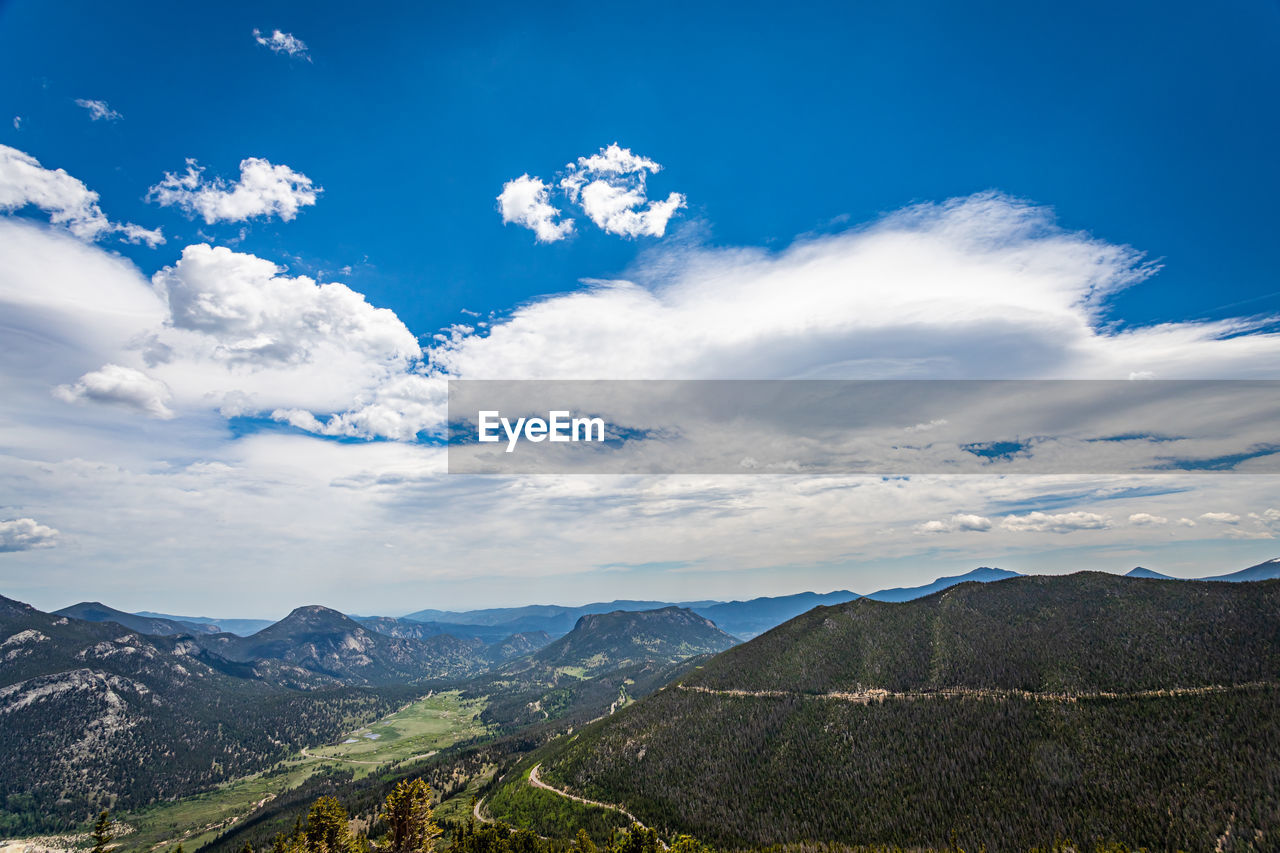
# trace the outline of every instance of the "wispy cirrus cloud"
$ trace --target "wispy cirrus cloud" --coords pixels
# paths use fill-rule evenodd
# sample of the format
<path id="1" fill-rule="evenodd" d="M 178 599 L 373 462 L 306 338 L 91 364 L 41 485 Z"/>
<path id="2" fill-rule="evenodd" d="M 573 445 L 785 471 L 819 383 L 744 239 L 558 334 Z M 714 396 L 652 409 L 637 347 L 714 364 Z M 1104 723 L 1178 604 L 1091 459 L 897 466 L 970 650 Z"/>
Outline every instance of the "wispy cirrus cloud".
<path id="1" fill-rule="evenodd" d="M 274 53 L 287 55 L 294 58 L 299 58 L 311 61 L 308 47 L 305 42 L 290 33 L 275 29 L 268 35 L 264 35 L 258 28 L 254 28 L 252 32 L 256 43 L 269 49 Z"/>
<path id="2" fill-rule="evenodd" d="M 91 121 L 103 120 L 108 121 L 118 121 L 124 117 L 121 113 L 111 108 L 106 101 L 94 99 L 75 99 L 76 105 L 88 111 Z"/>
<path id="3" fill-rule="evenodd" d="M 219 222 L 242 222 L 253 218 L 277 216 L 287 222 L 297 216 L 301 208 L 314 205 L 321 190 L 308 176 L 283 165 L 275 165 L 262 158 L 251 157 L 240 161 L 240 178 L 232 183 L 220 177 L 205 179 L 203 169 L 195 159 L 188 159 L 186 172 L 180 173 L 166 173 L 163 180 L 150 188 L 148 199 L 164 206 L 175 206 L 192 216 L 201 216 L 207 225 Z"/>

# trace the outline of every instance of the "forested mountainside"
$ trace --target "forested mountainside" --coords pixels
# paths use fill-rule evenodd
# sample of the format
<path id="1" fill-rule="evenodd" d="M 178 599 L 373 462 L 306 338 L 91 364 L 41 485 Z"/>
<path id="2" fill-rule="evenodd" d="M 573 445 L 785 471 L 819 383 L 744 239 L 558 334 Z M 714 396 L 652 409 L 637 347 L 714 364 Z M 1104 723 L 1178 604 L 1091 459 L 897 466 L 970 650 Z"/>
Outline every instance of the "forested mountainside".
<path id="1" fill-rule="evenodd" d="M 467 696 L 487 696 L 490 702 L 482 718 L 506 729 L 547 719 L 567 718 L 587 720 L 657 688 L 687 668 L 689 659 L 718 652 L 735 644 L 736 640 L 702 617 L 686 609 L 670 607 L 649 611 L 581 615 L 572 631 L 534 653 L 508 661 L 467 685 Z"/>
<path id="2" fill-rule="evenodd" d="M 241 678 L 219 669 L 220 662 L 187 638 L 145 637 L 113 623 L 92 623 L 45 613 L 5 597 L 0 602 L 0 834 L 16 834 L 75 826 L 103 807 L 119 808 L 201 791 L 221 781 L 261 769 L 298 747 L 330 739 L 357 722 L 387 713 L 407 696 L 404 687 L 379 691 L 340 686 L 299 692 L 262 679 L 247 665 Z M 268 668 L 275 674 L 286 667 L 276 663 Z"/>
<path id="3" fill-rule="evenodd" d="M 815 610 L 714 658 L 672 685 L 551 747 L 540 770 L 544 781 L 597 801 L 619 804 L 664 833 L 686 832 L 731 848 L 808 841 L 942 847 L 954 838 L 967 849 L 1024 850 L 1069 838 L 1090 844 L 1114 841 L 1157 849 L 1280 850 L 1280 581 L 1240 584 L 1158 581 L 1083 573 L 1064 577 L 1022 577 L 990 584 L 965 584 L 908 604 L 861 600 Z"/>

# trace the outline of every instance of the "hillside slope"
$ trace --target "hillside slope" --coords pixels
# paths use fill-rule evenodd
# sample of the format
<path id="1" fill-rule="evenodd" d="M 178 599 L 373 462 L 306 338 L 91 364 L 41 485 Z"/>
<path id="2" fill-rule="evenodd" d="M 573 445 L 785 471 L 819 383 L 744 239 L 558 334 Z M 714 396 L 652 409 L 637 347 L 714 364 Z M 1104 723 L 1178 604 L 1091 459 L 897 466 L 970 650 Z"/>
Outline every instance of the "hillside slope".
<path id="1" fill-rule="evenodd" d="M 648 824 L 731 846 L 807 841 L 942 847 L 954 837 L 965 847 L 1020 851 L 1069 837 L 1081 842 L 1117 841 L 1159 849 L 1215 849 L 1227 828 L 1220 850 L 1276 849 L 1280 837 L 1280 581 L 1255 584 L 1171 583 L 1086 573 L 1064 577 L 1021 577 L 989 584 L 965 584 L 911 603 L 856 602 L 817 609 L 715 657 L 674 684 L 596 724 L 556 748 L 543 762 L 542 779 L 595 800 L 622 804 Z"/>
<path id="2" fill-rule="evenodd" d="M 653 690 L 684 671 L 686 661 L 727 649 L 737 641 L 702 617 L 686 609 L 670 607 L 649 611 L 581 615 L 572 631 L 534 653 L 508 661 L 468 685 L 468 696 L 489 696 L 486 721 L 509 727 L 555 718 L 588 719 Z"/>
<path id="3" fill-rule="evenodd" d="M 1258 564 L 1232 573 L 1204 578 L 1208 581 L 1225 581 L 1238 582 L 1267 580 L 1280 578 L 1280 558 L 1273 558 Z"/>
<path id="4" fill-rule="evenodd" d="M 90 622 L 114 622 L 131 630 L 150 635 L 171 635 L 216 633 L 215 626 L 191 622 L 187 622 L 160 617 L 147 616 L 120 611 L 98 602 L 82 602 L 54 611 L 54 615 L 64 616 Z"/>
<path id="5" fill-rule="evenodd" d="M 0 596 L 0 833 L 11 834 L 67 827 L 91 817 L 98 809 L 139 806 L 158 798 L 180 797 L 266 766 L 297 747 L 317 743 L 337 734 L 353 722 L 389 711 L 408 694 L 404 691 L 383 693 L 351 688 L 294 691 L 265 681 L 250 667 L 240 667 L 245 677 L 233 676 L 189 638 L 147 637 L 112 622 L 92 623 L 42 612 Z"/>

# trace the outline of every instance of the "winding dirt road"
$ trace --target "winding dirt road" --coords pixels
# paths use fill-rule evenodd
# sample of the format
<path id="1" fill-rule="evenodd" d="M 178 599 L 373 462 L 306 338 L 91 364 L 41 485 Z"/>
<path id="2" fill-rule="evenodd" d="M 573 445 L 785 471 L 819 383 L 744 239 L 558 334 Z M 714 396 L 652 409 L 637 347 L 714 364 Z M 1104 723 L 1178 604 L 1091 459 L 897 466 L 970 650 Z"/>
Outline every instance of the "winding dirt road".
<path id="1" fill-rule="evenodd" d="M 620 806 L 592 800 L 575 795 L 561 789 L 556 788 L 542 781 L 539 776 L 540 762 L 531 768 L 528 779 L 532 786 L 552 793 L 579 803 L 615 811 L 625 816 L 633 823 L 642 828 L 649 828 L 631 813 Z M 665 851 L 670 848 L 660 838 L 659 843 Z"/>
<path id="2" fill-rule="evenodd" d="M 929 691 L 896 692 L 880 689 L 852 692 L 835 692 L 816 694 L 769 690 L 718 689 L 680 684 L 675 686 L 682 691 L 735 697 L 788 698 L 830 700 L 864 704 L 889 700 L 919 701 L 954 698 L 1001 699 L 1013 698 L 1037 701 L 1062 702 L 1073 702 L 1081 700 L 1129 700 L 1214 694 L 1256 689 L 1267 686 L 1270 682 L 1250 682 L 1236 685 L 1217 685 L 1189 688 L 1177 688 L 1124 692 L 1096 691 L 1068 692 L 1044 692 L 983 688 L 946 688 Z"/>

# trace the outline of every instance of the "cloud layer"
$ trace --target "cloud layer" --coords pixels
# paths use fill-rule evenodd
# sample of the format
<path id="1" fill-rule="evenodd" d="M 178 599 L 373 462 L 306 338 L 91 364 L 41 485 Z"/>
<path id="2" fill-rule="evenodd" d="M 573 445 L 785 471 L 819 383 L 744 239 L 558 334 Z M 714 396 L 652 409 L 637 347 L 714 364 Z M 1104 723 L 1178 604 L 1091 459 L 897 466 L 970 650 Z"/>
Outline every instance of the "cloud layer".
<path id="1" fill-rule="evenodd" d="M 797 585 L 867 591 L 989 564 L 1034 571 L 1146 565 L 1191 575 L 1205 562 L 1237 569 L 1280 533 L 1274 487 L 1267 478 L 1200 475 L 1053 477 L 448 477 L 442 450 L 420 440 L 442 425 L 446 378 L 1129 377 L 1280 378 L 1280 339 L 1247 321 L 1198 322 L 1120 329 L 1110 323 L 1108 297 L 1154 274 L 1137 251 L 1056 227 L 1048 210 L 993 193 L 914 207 L 843 233 L 800 241 L 781 251 L 657 245 L 617 281 L 594 281 L 519 307 L 488 325 L 455 326 L 425 348 L 398 317 L 345 285 L 293 273 L 268 258 L 203 244 L 190 245 L 153 276 L 87 240 L 112 228 L 84 184 L 19 152 L 0 162 L 0 205 L 41 205 L 58 226 L 0 216 L 0 392 L 5 395 L 0 481 L 12 496 L 8 537 L 9 592 L 81 587 L 86 595 L 128 597 L 144 576 L 174 595 L 230 611 L 245 606 L 231 591 L 254 583 L 266 608 L 296 603 L 297 567 L 304 566 L 317 598 L 369 611 L 398 599 L 412 604 L 493 594 L 496 579 L 507 602 L 537 596 L 555 576 L 578 597 L 652 596 L 655 584 L 695 596 L 793 593 Z M 574 174 L 637 166 L 605 151 L 600 162 L 573 166 Z M 928 418 L 901 424 L 915 442 L 944 431 Z M 120 570 L 87 579 L 85 557 Z M 280 420 L 243 430 L 228 417 Z M 350 585 L 350 566 L 361 565 L 362 585 Z"/>

